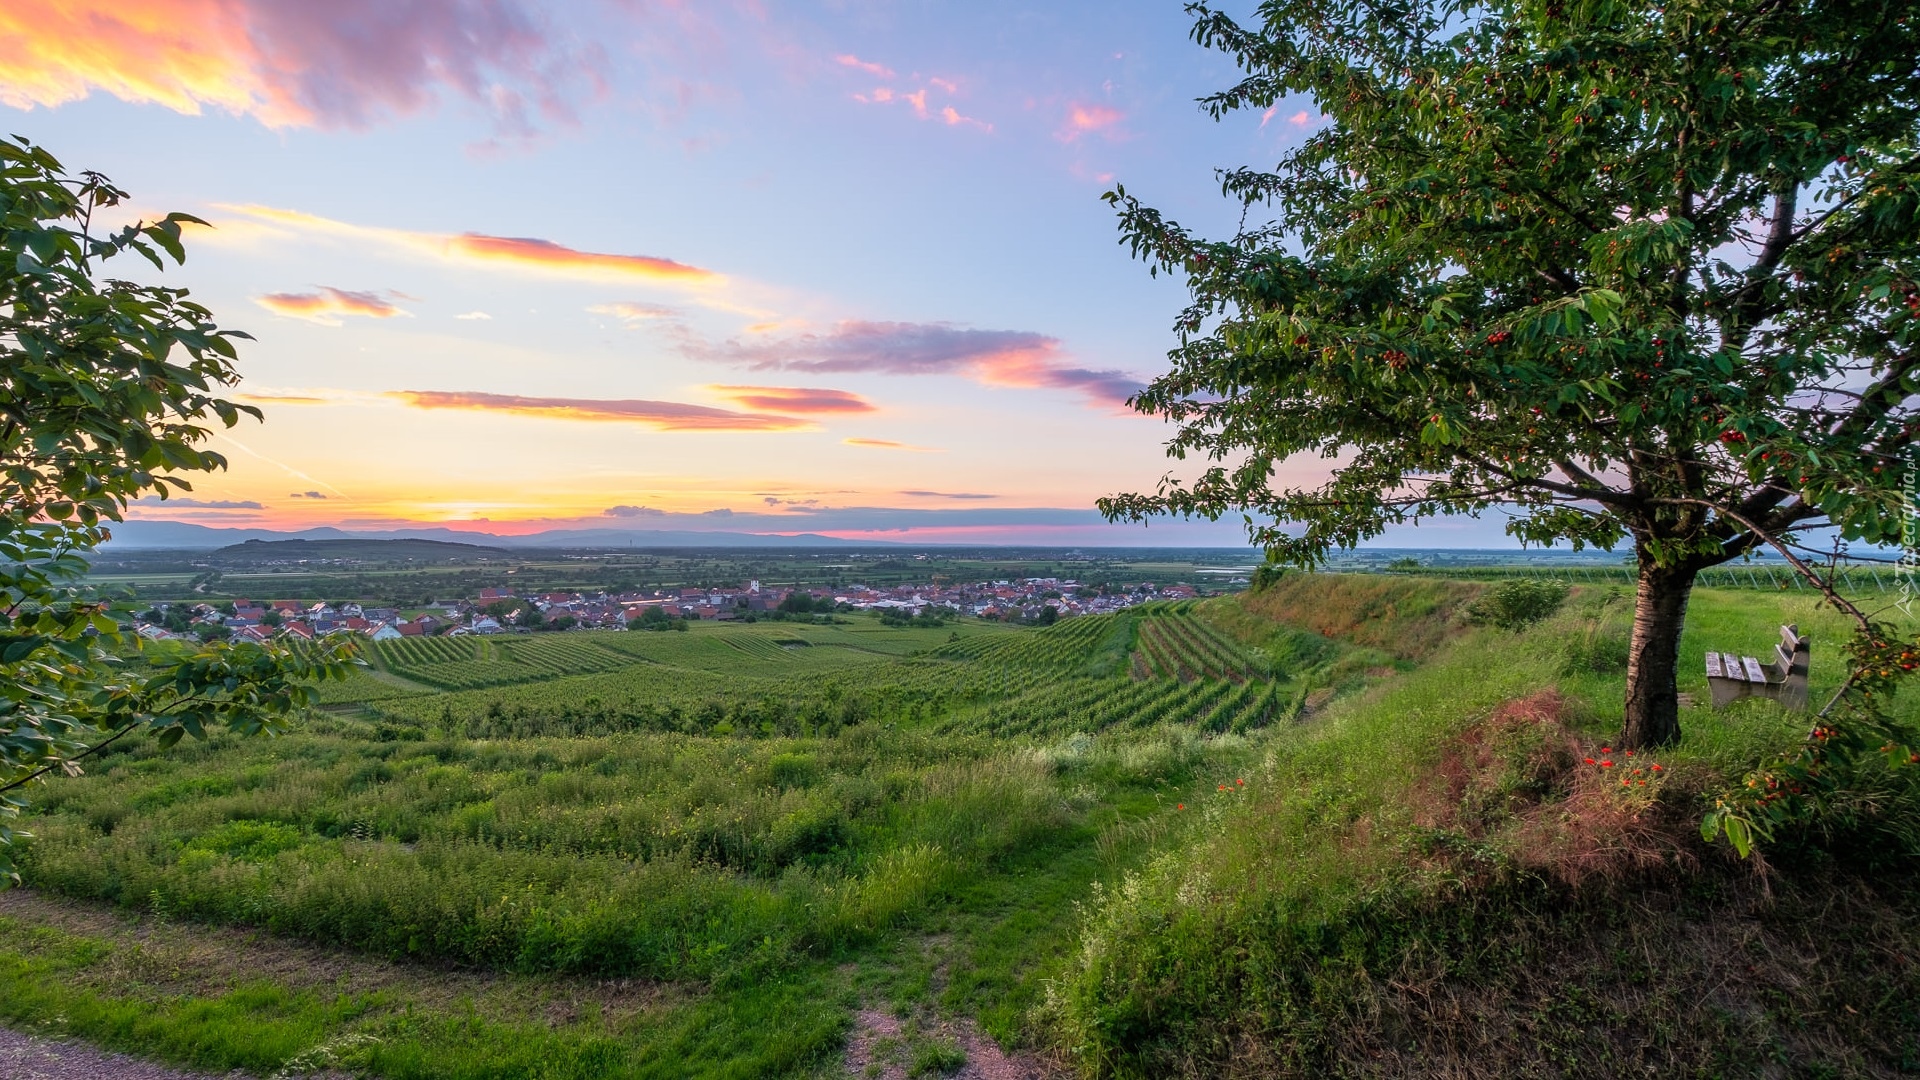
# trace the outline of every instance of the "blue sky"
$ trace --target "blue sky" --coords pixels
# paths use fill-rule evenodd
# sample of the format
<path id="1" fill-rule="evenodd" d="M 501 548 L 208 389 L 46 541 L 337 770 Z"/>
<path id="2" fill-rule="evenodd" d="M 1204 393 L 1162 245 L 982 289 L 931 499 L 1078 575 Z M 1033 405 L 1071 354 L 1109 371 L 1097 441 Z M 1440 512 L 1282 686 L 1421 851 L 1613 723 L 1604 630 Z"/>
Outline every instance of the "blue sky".
<path id="1" fill-rule="evenodd" d="M 1192 45 L 1178 3 L 578 3 L 231 0 L 16 0 L 0 11 L 0 95 L 13 130 L 135 192 L 135 213 L 188 210 L 218 226 L 192 236 L 188 266 L 167 276 L 257 341 L 242 352 L 243 387 L 268 418 L 215 441 L 233 467 L 198 484 L 193 501 L 138 508 L 143 516 L 249 526 L 433 524 L 503 533 L 590 524 L 744 529 L 981 542 L 1242 543 L 1240 522 L 1104 526 L 1090 508 L 1100 494 L 1151 487 L 1165 470 L 1162 424 L 1123 409 L 1124 395 L 1163 367 L 1182 291 L 1126 257 L 1101 194 L 1118 180 L 1187 224 L 1224 233 L 1238 212 L 1218 197 L 1215 167 L 1270 162 L 1319 123 L 1308 100 L 1215 124 L 1193 102 L 1235 77 L 1226 59 Z M 1463 523 L 1389 538 L 1430 547 L 1499 542 L 1497 524 Z M 1304 480 L 1325 467 L 1290 462 Z"/>

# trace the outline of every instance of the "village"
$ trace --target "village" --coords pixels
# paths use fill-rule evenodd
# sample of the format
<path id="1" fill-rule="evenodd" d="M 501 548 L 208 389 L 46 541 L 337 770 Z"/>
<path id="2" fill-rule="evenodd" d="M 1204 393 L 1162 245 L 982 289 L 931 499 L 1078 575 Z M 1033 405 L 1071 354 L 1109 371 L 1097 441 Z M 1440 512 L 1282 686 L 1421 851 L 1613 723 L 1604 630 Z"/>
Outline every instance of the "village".
<path id="1" fill-rule="evenodd" d="M 1037 577 L 962 584 L 942 582 L 877 588 L 855 585 L 836 589 L 764 587 L 757 580 L 735 587 L 659 589 L 624 592 L 548 592 L 522 597 L 508 589 L 484 588 L 473 598 L 445 599 L 408 609 L 356 601 L 219 601 L 157 603 L 134 616 L 133 631 L 146 640 L 221 639 L 264 641 L 277 638 L 311 639 L 339 633 L 361 634 L 375 641 L 425 636 L 666 628 L 698 621 L 810 619 L 860 612 L 895 618 L 944 618 L 965 615 L 990 620 L 1044 624 L 1072 616 L 1108 613 L 1150 601 L 1189 599 L 1201 593 L 1187 584 L 1083 585 L 1077 581 Z"/>

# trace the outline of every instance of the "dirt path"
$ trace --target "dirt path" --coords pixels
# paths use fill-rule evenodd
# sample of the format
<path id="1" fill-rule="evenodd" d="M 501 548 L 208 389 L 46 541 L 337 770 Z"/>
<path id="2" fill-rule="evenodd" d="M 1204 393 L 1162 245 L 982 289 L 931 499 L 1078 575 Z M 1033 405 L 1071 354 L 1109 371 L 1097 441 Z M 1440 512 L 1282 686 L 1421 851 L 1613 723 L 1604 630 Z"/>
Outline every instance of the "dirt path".
<path id="1" fill-rule="evenodd" d="M 183 1072 L 72 1041 L 45 1039 L 0 1028 L 0 1080 L 211 1080 L 210 1074 Z M 243 1073 L 232 1073 L 230 1077 L 244 1077 Z"/>

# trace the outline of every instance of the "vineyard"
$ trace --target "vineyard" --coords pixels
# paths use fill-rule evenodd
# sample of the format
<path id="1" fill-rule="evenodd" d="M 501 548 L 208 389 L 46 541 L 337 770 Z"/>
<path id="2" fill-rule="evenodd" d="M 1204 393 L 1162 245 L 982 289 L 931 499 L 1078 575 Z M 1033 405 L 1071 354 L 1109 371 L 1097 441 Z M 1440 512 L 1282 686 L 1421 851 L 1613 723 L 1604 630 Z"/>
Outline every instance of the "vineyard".
<path id="1" fill-rule="evenodd" d="M 828 733 L 865 722 L 931 727 L 942 732 L 1008 736 L 1146 729 L 1165 723 L 1198 732 L 1245 732 L 1297 714 L 1305 691 L 1262 655 L 1214 626 L 1197 604 L 1153 604 L 1110 615 L 1082 617 L 1032 631 L 855 631 L 819 626 L 721 626 L 685 633 L 592 633 L 483 639 L 433 639 L 382 643 L 375 662 L 380 669 L 445 693 L 402 695 L 378 683 L 364 683 L 368 713 L 384 722 L 475 738 L 600 735 L 623 731 L 800 736 Z"/>
<path id="2" fill-rule="evenodd" d="M 691 633 L 601 632 L 489 637 L 476 636 L 407 638 L 376 643 L 366 651 L 371 668 L 403 681 L 398 685 L 363 679 L 351 681 L 349 688 L 327 687 L 323 699 L 330 702 L 386 699 L 407 694 L 405 683 L 417 684 L 414 690 L 465 691 L 511 686 L 565 677 L 617 672 L 639 665 L 663 665 L 674 668 L 750 676 L 795 675 L 856 666 L 923 653 L 954 636 L 954 632 L 879 628 L 772 624 L 703 626 Z M 970 628 L 969 642 L 990 642 L 1026 636 L 998 628 Z"/>
<path id="3" fill-rule="evenodd" d="M 1345 675 L 1321 659 L 1365 652 L 1326 638 L 1315 649 L 1276 652 L 1265 625 L 1226 618 L 1237 600 L 1151 604 L 1034 629 L 966 620 L 940 627 L 888 627 L 876 620 L 697 624 L 683 631 L 586 631 L 397 639 L 370 646 L 350 679 L 317 686 L 315 714 L 288 739 L 190 742 L 164 754 L 144 748 L 106 758 L 39 802 L 25 874 L 37 892 L 149 909 L 186 923 L 239 924 L 313 945 L 501 976 L 639 981 L 666 989 L 689 1032 L 712 1028 L 707 999 L 736 1010 L 757 985 L 784 995 L 769 1016 L 809 1017 L 804 1050 L 754 1058 L 755 1038 L 737 1037 L 711 1076 L 819 1075 L 794 1065 L 836 1052 L 844 994 L 822 983 L 902 930 L 964 910 L 997 911 L 1015 942 L 1066 931 L 1086 886 L 1147 856 L 1168 836 L 1184 792 L 1252 772 L 1265 738 L 1293 727 L 1311 691 Z M 1011 1023 L 1042 989 L 1023 947 L 976 959 Z M 1028 889 L 1032 869 L 1059 877 L 1058 887 Z M 548 1075 L 535 1070 L 475 1069 L 459 1075 Z M 659 1038 L 644 1026 L 623 1028 L 629 1041 Z M 627 1075 L 591 1067 L 573 1076 Z"/>

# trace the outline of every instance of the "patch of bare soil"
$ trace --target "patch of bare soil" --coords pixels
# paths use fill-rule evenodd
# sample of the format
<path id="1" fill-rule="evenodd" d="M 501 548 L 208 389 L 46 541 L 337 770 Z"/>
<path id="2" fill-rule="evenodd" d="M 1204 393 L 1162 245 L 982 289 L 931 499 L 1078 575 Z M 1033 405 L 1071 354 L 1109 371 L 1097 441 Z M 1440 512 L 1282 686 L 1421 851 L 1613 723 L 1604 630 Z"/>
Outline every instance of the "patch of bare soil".
<path id="1" fill-rule="evenodd" d="M 912 1025 L 881 1010 L 860 1010 L 848 1044 L 846 1075 L 867 1080 L 908 1080 L 917 1061 L 925 1061 L 922 1048 L 934 1044 L 958 1048 L 965 1060 L 955 1072 L 926 1067 L 920 1075 L 941 1075 L 964 1080 L 1050 1080 L 1060 1074 L 1032 1055 L 1007 1053 L 967 1018 Z"/>
<path id="2" fill-rule="evenodd" d="M 114 948 L 86 970 L 85 980 L 118 994 L 217 995 L 244 984 L 266 980 L 295 991 L 312 988 L 353 995 L 385 992 L 411 1006 L 428 1008 L 471 1007 L 490 1020 L 543 1022 L 554 1029 L 592 1018 L 615 1030 L 637 1015 L 685 1000 L 687 990 L 628 979 L 598 980 L 574 977 L 513 975 L 381 960 L 285 941 L 256 930 L 133 918 L 108 907 L 47 896 L 25 888 L 0 892 L 0 917 L 106 942 Z"/>
<path id="3" fill-rule="evenodd" d="M 1066 1074 L 1032 1054 L 1006 1052 L 969 1018 L 942 1017 L 922 1006 L 903 1017 L 872 1008 L 858 1011 L 846 1051 L 846 1075 L 867 1080 L 910 1080 L 917 1077 L 949 1077 L 964 1080 L 1053 1080 Z M 947 984 L 950 937 L 935 934 L 918 942 L 931 964 L 929 986 L 935 998 Z"/>
<path id="4" fill-rule="evenodd" d="M 51 1040 L 0 1028 L 0 1080 L 213 1080 L 210 1074 L 176 1070 L 124 1055 L 104 1051 L 84 1044 L 63 1040 Z M 310 1080 L 349 1080 L 342 1073 L 308 1074 Z M 227 1074 L 223 1080 L 238 1080 L 247 1074 L 237 1072 Z"/>

